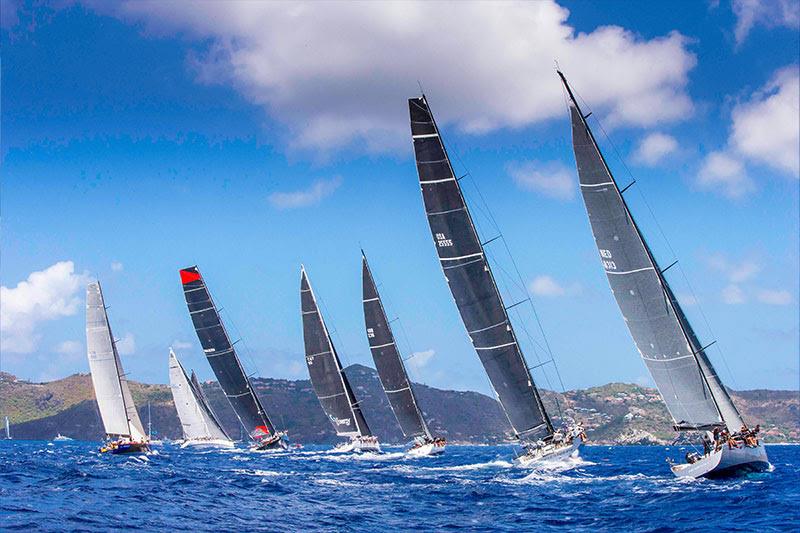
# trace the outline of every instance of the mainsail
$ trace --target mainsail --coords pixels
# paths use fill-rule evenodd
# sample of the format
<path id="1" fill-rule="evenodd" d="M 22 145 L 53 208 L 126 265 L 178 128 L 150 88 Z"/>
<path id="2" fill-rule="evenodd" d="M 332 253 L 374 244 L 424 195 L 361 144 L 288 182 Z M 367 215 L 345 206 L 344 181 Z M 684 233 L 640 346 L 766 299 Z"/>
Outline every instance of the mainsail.
<path id="1" fill-rule="evenodd" d="M 517 437 L 524 441 L 533 441 L 552 434 L 553 428 L 526 363 L 459 185 L 426 99 L 422 97 L 409 99 L 411 129 L 419 178 L 427 217 L 442 269 L 472 343 L 488 375 L 495 392 Z"/>
<path id="2" fill-rule="evenodd" d="M 362 298 L 366 330 L 369 344 L 379 377 L 392 409 L 405 436 L 410 437 L 423 436 L 432 439 L 417 402 L 381 300 L 365 255 L 362 251 Z"/>
<path id="3" fill-rule="evenodd" d="M 86 294 L 86 320 L 87 352 L 94 390 L 106 434 L 110 436 L 127 437 L 136 441 L 142 441 L 146 439 L 144 430 L 132 398 L 113 337 L 107 315 L 102 292 L 99 282 L 88 283 Z"/>
<path id="4" fill-rule="evenodd" d="M 170 348 L 169 357 L 169 367 L 170 387 L 185 439 L 214 439 L 231 440 L 219 424 L 215 416 L 183 369 L 174 352 Z"/>
<path id="5" fill-rule="evenodd" d="M 191 318 L 203 350 L 222 389 L 245 430 L 251 439 L 258 440 L 266 436 L 275 434 L 275 429 L 263 407 L 248 377 L 245 373 L 205 283 L 197 267 L 193 266 L 181 270 L 180 275 L 186 300 Z"/>
<path id="6" fill-rule="evenodd" d="M 569 95 L 574 150 L 582 194 L 602 263 L 614 295 L 639 352 L 657 385 L 678 430 L 706 429 L 724 422 L 730 431 L 738 431 L 742 425 L 742 420 L 687 319 L 630 212 L 625 200 L 600 150 L 584 116 L 563 74 L 558 72 Z"/>
<path id="7" fill-rule="evenodd" d="M 326 414 L 331 421 L 337 434 L 341 436 L 370 436 L 371 434 L 342 366 L 325 324 L 306 274 L 305 269 L 301 267 L 301 306 L 306 360 L 313 388 Z"/>

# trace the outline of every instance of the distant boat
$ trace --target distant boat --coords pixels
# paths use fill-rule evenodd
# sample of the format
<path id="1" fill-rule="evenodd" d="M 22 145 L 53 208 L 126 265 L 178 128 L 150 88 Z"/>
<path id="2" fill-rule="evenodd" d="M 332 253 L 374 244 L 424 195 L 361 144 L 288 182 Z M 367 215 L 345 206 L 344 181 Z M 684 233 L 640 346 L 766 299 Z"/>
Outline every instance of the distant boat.
<path id="1" fill-rule="evenodd" d="M 582 194 L 603 266 L 613 293 L 638 350 L 651 374 L 672 417 L 674 430 L 707 432 L 706 439 L 725 431 L 732 436 L 745 426 L 741 416 L 713 367 L 700 342 L 679 304 L 668 282 L 644 238 L 599 148 L 588 124 L 563 73 L 557 72 L 569 96 L 574 150 Z M 673 474 L 680 477 L 720 476 L 744 470 L 761 470 L 769 467 L 765 446 L 752 435 L 745 438 L 713 444 L 703 455 L 687 453 L 687 463 L 672 465 Z"/>
<path id="2" fill-rule="evenodd" d="M 284 432 L 277 432 L 261 403 L 249 378 L 245 373 L 211 296 L 196 265 L 180 270 L 180 276 L 189 312 L 201 345 L 223 391 L 249 438 L 254 441 L 253 450 L 282 450 L 287 449 Z"/>
<path id="3" fill-rule="evenodd" d="M 466 330 L 518 441 L 526 451 L 516 459 L 517 464 L 526 465 L 544 460 L 556 460 L 577 455 L 584 436 L 580 425 L 567 428 L 565 432 L 555 430 L 546 410 L 522 352 L 477 231 L 427 101 L 424 96 L 409 99 L 410 122 L 419 180 L 428 222 L 442 269 Z"/>
<path id="4" fill-rule="evenodd" d="M 446 439 L 433 437 L 421 412 L 387 317 L 366 257 L 362 250 L 362 299 L 367 337 L 370 348 L 382 386 L 387 396 L 391 408 L 406 438 L 414 438 L 414 443 L 408 451 L 409 455 L 420 456 L 438 455 L 444 452 Z"/>
<path id="5" fill-rule="evenodd" d="M 73 441 L 73 439 L 69 437 L 62 435 L 59 432 L 56 437 L 53 438 L 53 442 L 60 442 Z"/>
<path id="6" fill-rule="evenodd" d="M 181 447 L 218 447 L 231 448 L 234 444 L 222 427 L 218 419 L 205 398 L 194 374 L 189 379 L 172 349 L 170 347 L 169 356 L 169 367 L 170 387 L 178 415 L 180 420 L 184 438 Z"/>
<path id="7" fill-rule="evenodd" d="M 8 416 L 5 416 L 5 436 L 6 440 L 11 440 L 11 437 L 9 420 Z"/>
<path id="8" fill-rule="evenodd" d="M 87 352 L 95 395 L 108 441 L 99 451 L 114 454 L 145 452 L 149 450 L 148 441 L 135 406 L 113 337 L 107 315 L 100 283 L 94 282 L 87 285 L 86 318 Z"/>
<path id="9" fill-rule="evenodd" d="M 356 452 L 381 451 L 377 437 L 373 436 L 363 416 L 362 411 L 346 376 L 318 306 L 304 267 L 301 267 L 301 284 L 300 291 L 305 353 L 312 385 L 323 409 L 338 435 L 350 438 L 348 442 L 339 445 L 333 450 L 339 452 Z"/>

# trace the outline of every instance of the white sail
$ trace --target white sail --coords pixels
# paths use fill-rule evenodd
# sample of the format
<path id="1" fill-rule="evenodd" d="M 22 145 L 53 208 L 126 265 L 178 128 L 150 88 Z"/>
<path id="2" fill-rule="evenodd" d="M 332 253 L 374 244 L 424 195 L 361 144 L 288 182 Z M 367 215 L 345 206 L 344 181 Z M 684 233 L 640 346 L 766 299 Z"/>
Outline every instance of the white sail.
<path id="1" fill-rule="evenodd" d="M 145 433 L 134 404 L 113 339 L 105 308 L 102 292 L 99 282 L 94 282 L 87 285 L 86 318 L 87 352 L 94 390 L 106 434 L 129 437 L 133 440 L 140 441 L 145 439 Z"/>
<path id="2" fill-rule="evenodd" d="M 227 436 L 205 409 L 193 390 L 186 374 L 174 352 L 170 348 L 169 357 L 169 366 L 170 386 L 176 408 L 182 427 L 184 438 L 188 440 L 195 439 L 216 439 L 229 440 Z"/>

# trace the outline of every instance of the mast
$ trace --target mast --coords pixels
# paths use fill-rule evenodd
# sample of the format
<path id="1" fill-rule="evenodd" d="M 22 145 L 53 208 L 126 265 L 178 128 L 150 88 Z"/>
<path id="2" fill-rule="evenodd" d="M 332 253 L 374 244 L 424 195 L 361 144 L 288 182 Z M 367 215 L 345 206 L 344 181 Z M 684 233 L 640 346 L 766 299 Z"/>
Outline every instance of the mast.
<path id="1" fill-rule="evenodd" d="M 420 409 L 410 380 L 395 340 L 392 330 L 365 254 L 362 249 L 362 301 L 367 337 L 373 359 L 382 385 L 397 420 L 406 437 L 423 436 L 432 441 L 431 434 Z"/>
<path id="2" fill-rule="evenodd" d="M 419 179 L 427 217 L 442 269 L 468 334 L 489 378 L 495 393 L 517 438 L 528 443 L 551 436 L 554 430 L 523 354 L 470 213 L 433 116 L 424 95 L 422 97 L 409 99 L 411 129 Z"/>
<path id="3" fill-rule="evenodd" d="M 732 431 L 737 431 L 743 423 L 739 413 L 718 376 L 678 302 L 631 212 L 602 153 L 583 113 L 563 73 L 557 72 L 570 98 L 574 146 L 582 193 L 595 237 L 612 290 L 642 357 L 654 378 L 672 416 L 676 430 L 706 429 L 722 421 Z M 656 304 L 645 299 L 644 294 L 654 281 L 666 306 L 666 315 L 648 316 L 635 306 L 652 309 Z M 679 362 L 682 358 L 694 361 L 694 370 Z M 632 263 L 619 270 L 617 263 Z M 631 302 L 627 293 L 640 299 Z M 637 254 L 642 254 L 641 260 L 636 262 Z M 613 240 L 609 240 L 609 232 L 613 233 Z M 617 223 L 621 217 L 626 224 Z M 621 216 L 614 210 L 619 208 Z"/>

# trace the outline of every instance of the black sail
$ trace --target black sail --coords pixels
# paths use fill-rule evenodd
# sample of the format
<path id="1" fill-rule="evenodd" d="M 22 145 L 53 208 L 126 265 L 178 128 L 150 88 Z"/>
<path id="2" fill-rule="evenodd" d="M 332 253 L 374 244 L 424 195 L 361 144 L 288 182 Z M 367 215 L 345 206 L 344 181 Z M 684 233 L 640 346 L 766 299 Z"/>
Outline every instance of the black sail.
<path id="1" fill-rule="evenodd" d="M 563 75 L 559 74 L 569 94 L 574 150 L 582 195 L 603 266 L 613 293 L 638 350 L 658 388 L 678 429 L 708 428 L 723 421 L 733 431 L 738 431 L 742 424 L 740 416 L 719 379 L 636 224 Z"/>
<path id="2" fill-rule="evenodd" d="M 323 409 L 333 425 L 337 434 L 341 436 L 370 436 L 371 432 L 364 418 L 329 335 L 304 268 L 301 268 L 301 306 L 306 360 L 312 385 Z"/>
<path id="3" fill-rule="evenodd" d="M 424 436 L 431 439 L 430 434 L 421 413 L 389 323 L 381 300 L 372 276 L 366 257 L 362 255 L 362 299 L 367 337 L 379 377 L 392 409 L 405 436 L 409 437 Z"/>
<path id="4" fill-rule="evenodd" d="M 427 102 L 424 97 L 409 99 L 411 130 L 418 172 L 426 213 L 441 266 L 469 336 L 499 400 L 517 436 L 524 441 L 536 440 L 554 431 L 525 361 L 479 238 Z"/>
<path id="5" fill-rule="evenodd" d="M 204 352 L 217 379 L 230 404 L 250 438 L 258 440 L 266 435 L 275 435 L 275 429 L 262 406 L 251 383 L 242 366 L 204 281 L 196 265 L 181 270 L 180 274 L 185 297 L 193 324 Z"/>

